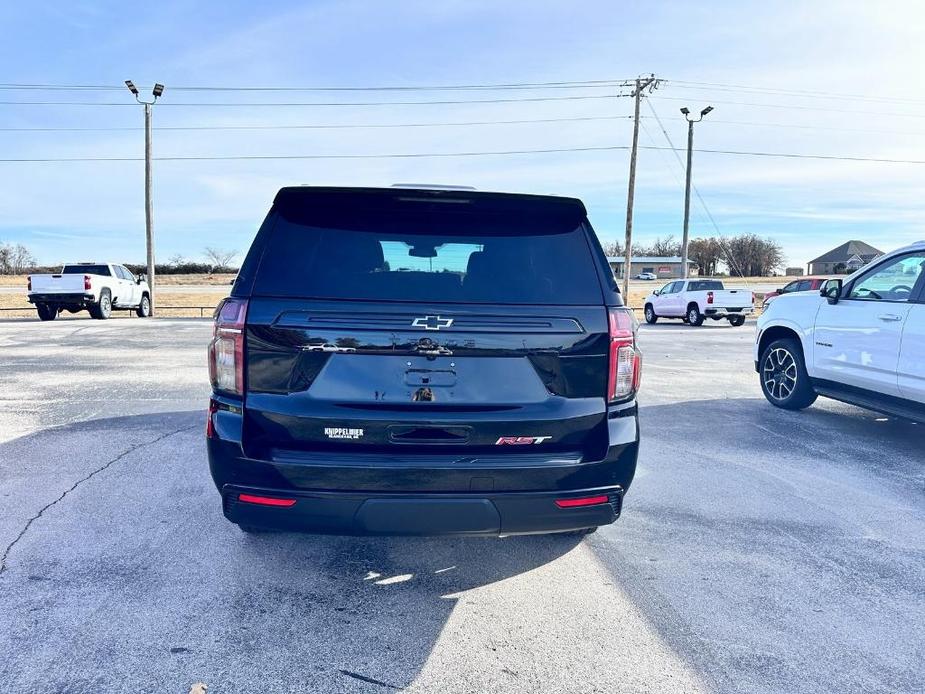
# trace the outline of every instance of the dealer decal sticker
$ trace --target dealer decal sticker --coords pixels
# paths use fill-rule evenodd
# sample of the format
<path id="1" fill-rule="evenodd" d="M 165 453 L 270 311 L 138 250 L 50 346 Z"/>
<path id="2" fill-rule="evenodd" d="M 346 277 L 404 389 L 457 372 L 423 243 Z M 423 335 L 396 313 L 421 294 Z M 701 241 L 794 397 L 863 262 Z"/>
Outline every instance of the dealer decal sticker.
<path id="1" fill-rule="evenodd" d="M 325 427 L 324 432 L 325 436 L 330 439 L 347 440 L 357 440 L 364 436 L 364 429 L 360 428 L 351 428 Z"/>

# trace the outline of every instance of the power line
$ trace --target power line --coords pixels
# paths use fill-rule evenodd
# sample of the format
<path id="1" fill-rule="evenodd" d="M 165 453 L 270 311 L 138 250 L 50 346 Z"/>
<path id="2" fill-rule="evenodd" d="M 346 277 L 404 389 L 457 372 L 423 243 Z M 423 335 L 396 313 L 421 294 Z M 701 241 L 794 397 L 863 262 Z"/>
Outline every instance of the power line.
<path id="1" fill-rule="evenodd" d="M 237 160 L 296 160 L 319 159 L 379 159 L 402 158 L 440 158 L 580 152 L 619 151 L 629 150 L 629 146 L 590 146 L 584 147 L 531 149 L 515 150 L 432 153 L 347 154 L 289 155 L 226 155 L 204 156 L 176 156 L 154 157 L 154 161 L 214 161 Z M 925 160 L 881 158 L 838 155 L 830 155 L 709 149 L 694 149 L 699 153 L 743 156 L 772 157 L 898 164 L 925 165 Z M 0 163 L 132 162 L 144 160 L 139 157 L 74 157 L 70 158 L 1 158 Z M 686 150 L 674 147 L 640 146 L 640 149 L 681 152 Z"/>
<path id="2" fill-rule="evenodd" d="M 501 120 L 452 122 L 428 122 L 377 124 L 303 124 L 281 125 L 234 125 L 220 126 L 216 125 L 194 126 L 168 126 L 154 127 L 155 131 L 269 130 L 312 129 L 365 129 L 398 128 L 454 127 L 473 126 L 571 122 L 596 121 L 629 119 L 633 116 L 588 116 L 580 117 Z M 126 126 L 120 127 L 0 127 L 0 132 L 114 132 L 143 130 L 141 127 Z"/>
<path id="3" fill-rule="evenodd" d="M 185 107 L 347 107 L 431 105 L 484 104 L 526 102 L 547 102 L 609 99 L 631 96 L 627 94 L 607 94 L 605 95 L 582 95 L 481 99 L 459 100 L 395 101 L 339 102 L 160 102 L 158 106 Z M 123 102 L 52 101 L 0 101 L 0 105 L 33 106 L 46 106 L 51 105 L 62 106 L 133 106 L 134 104 Z"/>
<path id="4" fill-rule="evenodd" d="M 302 160 L 365 159 L 441 158 L 516 155 L 573 152 L 587 152 L 628 150 L 629 146 L 592 146 L 588 147 L 537 149 L 433 153 L 348 154 L 286 155 L 227 155 L 205 156 L 176 156 L 154 157 L 154 161 L 216 161 L 239 160 Z M 74 157 L 72 158 L 8 158 L 0 159 L 0 163 L 33 163 L 98 162 L 129 162 L 144 161 L 142 157 Z"/>
<path id="5" fill-rule="evenodd" d="M 850 128 L 830 126 L 819 126 L 782 123 L 727 120 L 711 119 L 710 123 L 717 124 L 726 124 L 743 126 L 766 127 L 814 130 L 821 130 L 839 132 L 868 133 L 906 135 L 918 135 L 925 134 L 925 130 L 903 130 L 881 129 L 857 128 Z"/>
<path id="6" fill-rule="evenodd" d="M 925 164 L 925 160 L 867 157 L 844 155 L 830 155 L 795 153 L 732 150 L 710 149 L 695 149 L 696 152 L 728 155 L 782 158 L 828 160 L 900 164 Z"/>
<path id="7" fill-rule="evenodd" d="M 170 91 L 211 92 L 344 92 L 419 91 L 497 90 L 570 89 L 624 87 L 633 86 L 634 80 L 611 80 L 587 80 L 532 82 L 486 83 L 443 85 L 389 85 L 367 86 L 211 86 L 204 85 L 194 86 L 170 86 Z M 79 84 L 74 85 L 60 84 L 10 83 L 0 83 L 0 90 L 120 91 L 123 91 L 125 85 Z"/>
<path id="8" fill-rule="evenodd" d="M 832 112 L 846 114 L 859 114 L 914 118 L 925 118 L 925 113 L 905 113 L 859 110 L 817 106 L 811 106 L 787 104 L 762 103 L 731 101 L 726 101 L 710 99 L 710 103 L 757 107 L 761 108 Z M 653 95 L 657 99 L 689 102 L 690 98 Z"/>
<path id="9" fill-rule="evenodd" d="M 762 94 L 768 94 L 832 100 L 833 99 L 848 99 L 884 103 L 891 103 L 924 104 L 925 100 L 896 97 L 876 96 L 871 96 L 861 93 L 839 93 L 814 90 L 806 90 L 775 88 L 752 85 L 730 84 L 676 80 L 666 80 L 666 83 L 677 88 L 686 89 L 726 91 Z"/>
<path id="10" fill-rule="evenodd" d="M 452 127 L 593 121 L 626 120 L 632 119 L 631 115 L 625 116 L 589 116 L 554 118 L 443 122 L 428 122 L 369 124 L 270 124 L 182 126 L 155 126 L 154 131 L 211 131 L 260 130 L 369 129 Z M 900 135 L 925 135 L 925 130 L 903 130 L 833 127 L 780 123 L 710 119 L 710 123 L 755 127 L 772 127 L 777 128 Z M 0 132 L 109 132 L 138 131 L 144 128 L 133 126 L 112 126 L 110 127 L 0 127 Z M 652 116 L 640 116 L 643 121 Z"/>

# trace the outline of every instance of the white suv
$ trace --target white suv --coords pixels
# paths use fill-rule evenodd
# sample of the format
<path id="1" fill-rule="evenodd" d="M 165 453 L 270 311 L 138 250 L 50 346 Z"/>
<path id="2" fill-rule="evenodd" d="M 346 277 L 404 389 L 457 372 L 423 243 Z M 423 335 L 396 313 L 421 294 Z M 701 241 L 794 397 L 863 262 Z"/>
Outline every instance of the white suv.
<path id="1" fill-rule="evenodd" d="M 800 293 L 784 295 L 772 302 L 758 322 L 758 333 L 754 351 L 755 364 L 765 396 L 774 405 L 788 409 L 802 409 L 810 405 L 821 395 L 878 411 L 925 422 L 925 245 L 923 241 L 885 255 L 845 279 L 828 280 L 819 293 Z"/>

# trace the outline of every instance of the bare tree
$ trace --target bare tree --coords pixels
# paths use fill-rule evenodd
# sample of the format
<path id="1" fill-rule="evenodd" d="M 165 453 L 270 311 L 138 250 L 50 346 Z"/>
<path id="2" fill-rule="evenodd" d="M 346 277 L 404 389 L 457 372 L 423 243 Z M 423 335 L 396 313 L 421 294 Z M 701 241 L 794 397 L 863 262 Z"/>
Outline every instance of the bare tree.
<path id="1" fill-rule="evenodd" d="M 675 240 L 674 235 L 670 235 L 663 239 L 659 237 L 657 237 L 651 249 L 652 251 L 651 255 L 662 257 L 680 256 L 681 252 L 681 242 Z"/>
<path id="2" fill-rule="evenodd" d="M 667 257 L 679 256 L 681 252 L 681 243 L 675 240 L 674 236 L 670 235 L 665 238 L 657 237 L 651 245 L 634 245 L 633 252 L 633 256 L 644 256 Z"/>
<path id="3" fill-rule="evenodd" d="M 726 261 L 732 272 L 746 276 L 767 276 L 782 267 L 784 260 L 782 248 L 778 242 L 768 238 L 762 239 L 754 234 L 743 234 L 725 240 Z"/>
<path id="4" fill-rule="evenodd" d="M 227 250 L 210 247 L 206 247 L 203 252 L 208 261 L 213 267 L 213 271 L 229 268 L 230 264 L 239 253 L 234 250 Z"/>
<path id="5" fill-rule="evenodd" d="M 29 249 L 22 244 L 0 244 L 0 274 L 21 274 L 31 268 L 35 267 L 36 261 Z"/>
<path id="6" fill-rule="evenodd" d="M 689 244 L 689 259 L 694 261 L 698 265 L 701 276 L 713 276 L 717 274 L 719 264 L 722 260 L 724 255 L 721 243 L 718 239 L 711 237 L 709 238 L 700 238 L 692 239 Z"/>
<path id="7" fill-rule="evenodd" d="M 622 257 L 625 252 L 624 245 L 618 240 L 614 240 L 612 241 L 608 241 L 602 244 L 605 254 L 609 257 Z"/>
<path id="8" fill-rule="evenodd" d="M 187 263 L 187 259 L 180 253 L 176 253 L 169 258 L 168 264 L 172 266 L 178 266 L 183 265 Z"/>

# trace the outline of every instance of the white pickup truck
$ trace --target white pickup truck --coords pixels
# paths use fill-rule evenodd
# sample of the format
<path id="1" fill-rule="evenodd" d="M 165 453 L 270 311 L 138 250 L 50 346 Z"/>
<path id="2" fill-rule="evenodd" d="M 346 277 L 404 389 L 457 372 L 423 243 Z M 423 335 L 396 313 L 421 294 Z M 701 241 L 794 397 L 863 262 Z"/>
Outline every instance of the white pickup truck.
<path id="1" fill-rule="evenodd" d="M 754 310 L 754 294 L 749 290 L 726 290 L 721 281 L 710 279 L 689 279 L 674 281 L 651 293 L 644 301 L 644 312 L 647 323 L 654 324 L 661 318 L 672 318 L 681 319 L 693 326 L 700 326 L 707 317 L 714 320 L 728 319 L 732 326 L 741 326 Z"/>
<path id="2" fill-rule="evenodd" d="M 28 301 L 34 305 L 42 321 L 54 320 L 63 309 L 73 313 L 86 309 L 95 319 L 108 319 L 113 309 L 125 309 L 134 310 L 140 318 L 149 316 L 151 307 L 149 286 L 143 276 L 136 277 L 125 266 L 117 264 L 80 263 L 65 265 L 60 273 L 30 275 L 28 279 Z"/>

